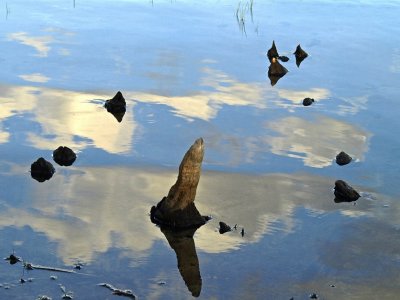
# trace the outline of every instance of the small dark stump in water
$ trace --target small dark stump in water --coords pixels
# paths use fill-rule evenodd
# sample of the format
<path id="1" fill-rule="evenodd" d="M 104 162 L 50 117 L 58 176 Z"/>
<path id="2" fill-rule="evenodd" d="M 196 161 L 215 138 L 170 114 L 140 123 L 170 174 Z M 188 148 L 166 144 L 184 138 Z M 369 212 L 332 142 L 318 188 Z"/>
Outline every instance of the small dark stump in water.
<path id="1" fill-rule="evenodd" d="M 220 225 L 219 232 L 220 234 L 224 234 L 224 233 L 232 231 L 231 227 L 225 223 L 223 222 L 219 222 L 219 227 Z"/>
<path id="2" fill-rule="evenodd" d="M 345 181 L 341 180 L 337 180 L 335 183 L 334 193 L 335 197 L 334 201 L 337 203 L 346 202 L 351 202 L 355 201 L 360 197 L 359 193 L 346 183 Z"/>
<path id="3" fill-rule="evenodd" d="M 304 99 L 303 100 L 303 106 L 308 106 L 313 105 L 311 104 L 315 101 L 314 100 L 313 98 L 308 98 L 308 97 Z"/>
<path id="4" fill-rule="evenodd" d="M 336 162 L 337 164 L 343 166 L 341 165 L 345 165 L 351 162 L 352 158 L 351 156 L 350 156 L 346 153 L 342 151 L 342 152 L 339 153 L 336 157 Z"/>
<path id="5" fill-rule="evenodd" d="M 65 146 L 61 146 L 54 150 L 53 153 L 53 158 L 56 163 L 62 166 L 71 166 L 76 159 L 76 154 L 69 148 Z"/>
<path id="6" fill-rule="evenodd" d="M 296 48 L 295 52 L 293 54 L 295 55 L 296 59 L 296 65 L 299 67 L 301 63 L 308 55 L 302 48 L 301 49 L 300 43 Z"/>
<path id="7" fill-rule="evenodd" d="M 279 56 L 276 46 L 273 40 L 272 47 L 268 50 L 267 55 L 267 56 L 270 62 L 272 62 L 273 57 L 274 58 L 278 58 Z"/>
<path id="8" fill-rule="evenodd" d="M 121 113 L 125 113 L 126 109 L 126 102 L 121 92 L 119 90 L 116 95 L 111 99 L 106 101 L 104 106 L 107 110 L 109 112 L 114 114 Z"/>
<path id="9" fill-rule="evenodd" d="M 318 299 L 318 295 L 315 293 L 311 293 L 313 294 L 310 294 L 309 298 L 312 299 Z"/>
<path id="10" fill-rule="evenodd" d="M 4 259 L 8 261 L 9 261 L 10 264 L 13 265 L 17 263 L 17 262 L 21 262 L 21 258 L 17 257 L 14 253 L 12 254 L 8 257 Z"/>
<path id="11" fill-rule="evenodd" d="M 289 58 L 286 56 L 279 56 L 278 59 L 283 62 L 285 62 L 289 61 Z"/>
<path id="12" fill-rule="evenodd" d="M 40 182 L 44 182 L 45 180 L 49 180 L 53 175 L 55 172 L 55 170 L 52 164 L 44 159 L 44 158 L 40 157 L 37 161 L 31 164 L 31 177 Z"/>

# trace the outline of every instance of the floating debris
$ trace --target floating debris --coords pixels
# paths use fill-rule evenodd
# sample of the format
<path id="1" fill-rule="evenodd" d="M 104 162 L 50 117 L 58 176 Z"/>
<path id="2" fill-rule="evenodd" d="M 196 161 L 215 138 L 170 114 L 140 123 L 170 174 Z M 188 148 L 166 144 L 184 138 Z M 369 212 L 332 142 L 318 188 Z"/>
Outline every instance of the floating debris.
<path id="1" fill-rule="evenodd" d="M 101 283 L 97 285 L 100 286 L 102 286 L 107 288 L 111 290 L 112 291 L 114 295 L 124 296 L 132 299 L 136 299 L 136 297 L 131 290 L 123 290 L 115 288 L 113 285 L 106 283 Z"/>
<path id="2" fill-rule="evenodd" d="M 53 275 L 51 275 L 50 278 L 52 280 L 56 280 L 59 278 L 57 276 Z"/>
<path id="3" fill-rule="evenodd" d="M 219 232 L 220 234 L 224 234 L 224 233 L 232 231 L 231 227 L 225 223 L 223 222 L 219 222 L 219 227 L 220 225 Z"/>
<path id="4" fill-rule="evenodd" d="M 335 197 L 334 201 L 337 203 L 346 202 L 352 202 L 357 200 L 360 196 L 361 195 L 344 181 L 342 180 L 337 180 L 335 183 L 334 193 Z"/>
<path id="5" fill-rule="evenodd" d="M 283 62 L 285 62 L 289 61 L 289 57 L 285 56 L 279 56 L 278 59 Z"/>
<path id="6" fill-rule="evenodd" d="M 40 157 L 37 161 L 31 164 L 31 177 L 40 182 L 43 182 L 50 179 L 53 175 L 55 172 L 55 170 L 52 164 L 44 159 L 43 157 Z"/>
<path id="7" fill-rule="evenodd" d="M 157 284 L 160 285 L 166 285 L 166 281 L 158 281 Z"/>
<path id="8" fill-rule="evenodd" d="M 308 55 L 302 48 L 301 49 L 300 43 L 296 48 L 295 52 L 293 54 L 295 55 L 296 59 L 296 65 L 299 67 L 301 63 Z"/>
<path id="9" fill-rule="evenodd" d="M 314 99 L 312 98 L 307 98 L 309 97 L 303 99 L 303 106 L 308 106 L 312 105 L 313 102 L 314 104 Z"/>
<path id="10" fill-rule="evenodd" d="M 315 293 L 311 293 L 313 294 L 310 294 L 309 298 L 312 299 L 318 299 L 318 295 Z"/>
<path id="11" fill-rule="evenodd" d="M 29 263 L 25 263 L 24 261 L 24 268 L 28 270 L 36 270 L 34 269 L 40 270 L 44 270 L 57 272 L 68 273 L 77 273 L 73 270 L 71 270 L 65 269 L 52 267 L 46 266 L 36 265 Z M 57 279 L 57 276 L 53 276 L 56 277 Z M 52 275 L 51 277 L 53 277 Z"/>
<path id="12" fill-rule="evenodd" d="M 351 156 L 350 156 L 346 153 L 342 151 L 342 152 L 339 153 L 336 157 L 336 163 L 341 166 L 344 165 L 345 165 L 351 162 L 352 158 Z"/>
<path id="13" fill-rule="evenodd" d="M 61 166 L 71 166 L 76 159 L 76 155 L 73 150 L 65 146 L 61 146 L 54 150 L 53 153 L 53 158 L 55 162 Z"/>

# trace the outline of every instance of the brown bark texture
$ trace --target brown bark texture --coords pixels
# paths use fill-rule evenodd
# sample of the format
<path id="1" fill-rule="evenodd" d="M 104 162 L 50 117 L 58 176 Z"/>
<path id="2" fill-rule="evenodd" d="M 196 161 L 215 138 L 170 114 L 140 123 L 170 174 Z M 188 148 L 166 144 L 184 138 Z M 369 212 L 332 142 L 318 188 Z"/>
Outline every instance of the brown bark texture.
<path id="1" fill-rule="evenodd" d="M 204 142 L 202 138 L 198 138 L 185 154 L 179 168 L 179 174 L 176 182 L 170 189 L 168 195 L 161 200 L 157 205 L 152 207 L 151 212 L 151 220 L 156 224 L 170 227 L 178 229 L 193 227 L 198 227 L 205 224 L 205 217 L 201 216 L 194 204 L 197 187 L 200 179 L 202 162 L 204 155 Z"/>

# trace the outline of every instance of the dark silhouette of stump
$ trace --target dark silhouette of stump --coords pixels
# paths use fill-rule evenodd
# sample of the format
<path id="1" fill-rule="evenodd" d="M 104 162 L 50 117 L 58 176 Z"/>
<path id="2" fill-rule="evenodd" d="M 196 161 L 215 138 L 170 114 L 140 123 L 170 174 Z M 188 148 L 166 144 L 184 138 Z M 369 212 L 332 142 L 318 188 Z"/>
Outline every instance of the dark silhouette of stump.
<path id="1" fill-rule="evenodd" d="M 53 158 L 55 162 L 61 166 L 71 166 L 76 159 L 76 154 L 69 148 L 65 146 L 61 146 L 54 150 L 53 153 Z"/>
<path id="2" fill-rule="evenodd" d="M 289 61 L 289 58 L 286 56 L 279 56 L 278 59 L 283 62 L 285 62 Z"/>
<path id="3" fill-rule="evenodd" d="M 313 98 L 307 98 L 309 97 L 303 99 L 303 106 L 308 106 L 313 105 L 311 104 L 315 101 L 314 100 Z"/>
<path id="4" fill-rule="evenodd" d="M 121 92 L 119 90 L 116 95 L 111 99 L 106 101 L 104 105 L 104 106 L 107 110 L 109 112 L 116 118 L 118 122 L 121 122 L 126 111 L 126 102 Z"/>
<path id="5" fill-rule="evenodd" d="M 202 284 L 201 274 L 200 273 L 199 262 L 197 254 L 193 237 L 195 232 L 198 228 L 195 228 L 179 231 L 172 230 L 161 226 L 161 230 L 164 234 L 169 244 L 176 254 L 178 267 L 180 273 L 188 289 L 191 293 L 193 297 L 199 297 L 201 292 Z"/>
<path id="6" fill-rule="evenodd" d="M 201 175 L 201 166 L 204 154 L 204 143 L 202 138 L 198 138 L 195 142 L 185 154 L 179 168 L 179 174 L 176 183 L 171 187 L 167 197 L 164 197 L 157 205 L 152 207 L 150 213 L 151 221 L 156 224 L 175 229 L 197 228 L 205 224 L 207 217 L 201 216 L 194 204 L 197 186 Z"/>
<path id="7" fill-rule="evenodd" d="M 225 223 L 223 222 L 219 222 L 219 227 L 220 225 L 219 232 L 220 234 L 224 234 L 224 233 L 232 231 L 231 227 Z"/>
<path id="8" fill-rule="evenodd" d="M 279 58 L 279 55 L 274 41 L 273 40 L 272 46 L 267 52 L 267 56 L 270 62 L 272 62 L 272 59 L 275 58 Z"/>
<path id="9" fill-rule="evenodd" d="M 300 43 L 296 48 L 295 52 L 293 54 L 295 55 L 296 61 L 296 65 L 299 67 L 301 63 L 308 55 L 302 48 L 301 49 Z"/>
<path id="10" fill-rule="evenodd" d="M 274 86 L 280 78 L 284 76 L 288 71 L 285 67 L 284 67 L 278 62 L 277 58 L 273 57 L 270 65 L 268 71 L 268 76 L 271 82 L 271 85 Z"/>
<path id="11" fill-rule="evenodd" d="M 55 170 L 52 164 L 44 159 L 44 158 L 40 157 L 38 160 L 31 164 L 31 177 L 40 182 L 43 182 L 50 179 L 53 175 L 55 172 Z"/>
<path id="12" fill-rule="evenodd" d="M 339 153 L 336 157 L 336 163 L 341 166 L 344 165 L 345 165 L 351 162 L 352 158 L 351 156 L 350 156 L 346 153 L 342 151 L 342 152 Z"/>
<path id="13" fill-rule="evenodd" d="M 355 201 L 360 197 L 359 193 L 346 183 L 345 181 L 341 180 L 337 180 L 335 183 L 334 193 L 335 197 L 334 202 L 338 203 L 345 202 L 351 202 Z"/>

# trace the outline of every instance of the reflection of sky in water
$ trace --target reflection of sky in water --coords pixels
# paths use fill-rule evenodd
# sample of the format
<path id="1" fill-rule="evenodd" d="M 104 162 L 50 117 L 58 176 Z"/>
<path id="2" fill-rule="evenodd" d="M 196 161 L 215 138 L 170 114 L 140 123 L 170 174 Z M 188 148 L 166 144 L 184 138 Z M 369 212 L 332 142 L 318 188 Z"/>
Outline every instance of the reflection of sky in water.
<path id="1" fill-rule="evenodd" d="M 206 156 L 196 202 L 200 212 L 215 216 L 211 222 L 196 232 L 194 239 L 198 253 L 203 281 L 202 297 L 219 299 L 262 298 L 267 295 L 272 299 L 306 298 L 314 291 L 328 299 L 345 299 L 349 294 L 368 299 L 384 291 L 383 299 L 391 299 L 400 292 L 392 283 L 398 281 L 398 193 L 399 167 L 394 162 L 400 146 L 393 129 L 399 127 L 397 103 L 399 74 L 398 21 L 399 4 L 395 2 L 352 1 L 254 1 L 253 17 L 245 10 L 245 31 L 237 25 L 235 1 L 209 1 L 194 6 L 190 1 L 78 1 L 73 2 L 31 1 L 7 2 L 8 12 L 0 22 L 1 53 L 0 88 L 0 241 L 3 257 L 14 248 L 23 256 L 45 265 L 70 265 L 79 260 L 88 262 L 87 272 L 99 277 L 86 277 L 79 281 L 60 274 L 60 280 L 94 299 L 104 298 L 105 291 L 92 290 L 96 283 L 109 280 L 135 290 L 144 299 L 173 299 L 186 297 L 187 291 L 176 267 L 176 260 L 162 233 L 148 221 L 149 208 L 165 195 L 175 178 L 177 166 L 188 146 L 200 135 L 206 140 Z M 57 168 L 56 173 L 50 181 L 40 184 L 29 178 L 29 166 L 39 155 L 51 160 L 51 151 L 60 145 L 68 145 L 79 153 L 73 168 Z M 285 66 L 290 71 L 272 88 L 266 74 L 268 66 L 265 54 L 274 39 L 280 54 L 291 57 Z M 346 179 L 364 195 L 357 204 L 333 204 L 332 186 L 337 178 Z M 127 100 L 127 111 L 121 124 L 101 106 L 120 89 Z M 216 230 L 220 220 L 246 228 L 243 239 L 238 231 L 221 236 Z M 292 53 L 298 42 L 311 55 L 297 68 Z M 346 167 L 337 167 L 333 158 L 343 149 L 356 160 Z M 0 271 L 0 283 L 14 280 L 15 268 Z M 0 288 L 0 298 L 15 296 L 16 286 L 8 291 Z M 315 103 L 309 107 L 301 106 L 304 97 L 315 98 Z M 33 295 L 19 288 L 20 298 L 31 299 Z M 60 295 L 59 287 L 55 285 L 49 294 Z M 167 281 L 166 286 L 157 286 L 159 280 Z"/>
<path id="2" fill-rule="evenodd" d="M 385 234 L 394 234 L 399 210 L 398 203 L 371 193 L 357 205 L 349 204 L 339 206 L 333 202 L 332 179 L 302 174 L 288 175 L 283 174 L 256 176 L 210 172 L 205 172 L 201 178 L 197 200 L 199 211 L 213 215 L 214 219 L 195 233 L 195 241 L 205 285 L 204 289 L 205 295 L 210 295 L 215 284 L 219 286 L 224 283 L 210 282 L 209 276 L 221 276 L 233 282 L 243 277 L 234 272 L 238 267 L 245 276 L 255 276 L 269 267 L 273 270 L 275 278 L 265 284 L 279 283 L 279 278 L 286 278 L 290 282 L 298 278 L 296 283 L 303 282 L 302 272 L 308 272 L 304 262 L 320 269 L 320 277 L 339 285 L 339 281 L 330 275 L 330 269 L 335 268 L 344 284 L 349 278 L 357 285 L 364 277 L 379 280 L 380 271 L 367 275 L 369 270 L 364 263 L 372 252 L 382 251 L 384 244 L 363 245 L 365 239 L 359 238 L 361 244 L 348 248 L 349 239 L 355 234 L 364 234 L 376 226 Z M 148 213 L 149 207 L 164 195 L 176 177 L 175 172 L 160 170 L 116 168 L 86 168 L 63 170 L 46 184 L 37 184 L 22 174 L 20 166 L 13 166 L 12 170 L 2 177 L 12 176 L 22 185 L 30 184 L 31 188 L 19 195 L 24 199 L 20 205 L 12 206 L 2 203 L 0 227 L 4 229 L 9 227 L 17 229 L 29 228 L 44 235 L 57 244 L 56 253 L 67 267 L 78 261 L 91 264 L 84 269 L 90 273 L 95 271 L 90 265 L 94 265 L 115 249 L 121 249 L 121 260 L 128 260 L 127 264 L 121 271 L 153 265 L 151 256 L 157 261 L 159 254 L 154 254 L 152 248 L 167 247 L 165 239 L 157 227 L 150 223 Z M 238 230 L 221 236 L 216 230 L 219 220 L 245 228 L 246 234 L 242 239 Z M 26 252 L 27 241 L 18 233 L 9 240 L 20 254 Z M 249 255 L 256 255 L 251 262 L 237 252 L 241 247 Z M 157 278 L 172 284 L 174 280 L 167 275 L 160 273 Z M 311 259 L 312 255 L 321 255 L 322 261 L 318 263 Z M 283 268 L 292 275 L 288 277 L 280 273 L 277 268 Z M 253 293 L 259 294 L 261 286 L 256 283 Z M 287 263 L 283 262 L 279 251 L 285 253 Z M 224 262 L 219 258 L 218 253 L 226 253 Z M 378 261 L 389 266 L 388 259 L 383 258 Z M 301 288 L 296 285 L 289 289 L 293 292 Z M 105 267 L 109 275 L 113 274 L 112 268 Z M 154 271 L 163 272 L 162 264 Z M 91 278 L 82 278 L 83 282 L 91 282 Z M 399 246 L 394 243 L 390 247 L 394 249 Z M 345 229 L 346 224 L 355 229 Z M 303 259 L 294 259 L 303 254 Z M 143 287 L 138 290 L 144 294 Z M 391 206 L 389 210 L 383 204 Z M 214 269 L 217 264 L 220 271 Z M 303 230 L 310 230 L 307 235 Z M 344 271 L 340 264 L 345 264 Z M 348 265 L 347 257 L 352 263 Z M 337 257 L 333 261 L 331 255 Z"/>

